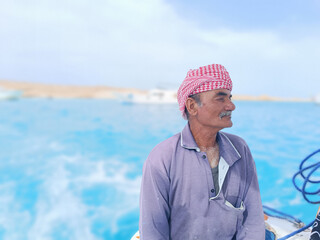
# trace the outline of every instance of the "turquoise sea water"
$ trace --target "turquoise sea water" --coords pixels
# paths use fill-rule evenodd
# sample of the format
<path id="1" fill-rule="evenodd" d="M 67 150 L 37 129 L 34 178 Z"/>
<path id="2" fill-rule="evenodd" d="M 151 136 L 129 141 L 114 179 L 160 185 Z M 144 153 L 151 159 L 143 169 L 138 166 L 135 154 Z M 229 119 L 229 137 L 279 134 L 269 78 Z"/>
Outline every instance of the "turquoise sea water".
<path id="1" fill-rule="evenodd" d="M 180 116 L 176 105 L 131 105 L 109 100 L 71 100 L 23 99 L 16 101 L 0 101 L 0 239 L 61 240 L 73 239 L 78 240 L 104 239 L 109 240 L 125 240 L 130 238 L 138 228 L 138 213 L 139 191 L 143 162 L 152 148 L 161 141 L 180 131 L 186 123 Z M 300 218 L 307 223 L 313 220 L 318 206 L 308 204 L 294 188 L 290 178 L 298 169 L 300 161 L 307 155 L 320 147 L 320 107 L 310 103 L 255 102 L 235 102 L 237 108 L 233 115 L 234 126 L 226 131 L 239 135 L 245 139 L 249 145 L 256 162 L 263 203 Z M 312 161 L 320 161 L 320 157 L 315 157 Z"/>

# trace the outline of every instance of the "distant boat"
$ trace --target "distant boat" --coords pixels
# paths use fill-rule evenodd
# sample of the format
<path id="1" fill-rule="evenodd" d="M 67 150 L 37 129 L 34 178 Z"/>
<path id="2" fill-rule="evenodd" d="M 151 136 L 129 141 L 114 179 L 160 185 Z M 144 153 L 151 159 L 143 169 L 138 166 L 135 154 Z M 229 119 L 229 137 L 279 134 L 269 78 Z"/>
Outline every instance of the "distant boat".
<path id="1" fill-rule="evenodd" d="M 320 104 L 320 94 L 316 95 L 313 99 L 313 100 L 316 104 Z"/>
<path id="2" fill-rule="evenodd" d="M 9 90 L 1 88 L 0 89 L 0 100 L 15 100 L 21 98 L 22 94 L 22 92 L 21 91 L 13 90 Z"/>
<path id="3" fill-rule="evenodd" d="M 152 89 L 145 94 L 130 94 L 123 98 L 122 101 L 128 103 L 132 103 L 151 104 L 166 104 L 177 103 L 177 95 L 176 90 L 153 89 Z"/>

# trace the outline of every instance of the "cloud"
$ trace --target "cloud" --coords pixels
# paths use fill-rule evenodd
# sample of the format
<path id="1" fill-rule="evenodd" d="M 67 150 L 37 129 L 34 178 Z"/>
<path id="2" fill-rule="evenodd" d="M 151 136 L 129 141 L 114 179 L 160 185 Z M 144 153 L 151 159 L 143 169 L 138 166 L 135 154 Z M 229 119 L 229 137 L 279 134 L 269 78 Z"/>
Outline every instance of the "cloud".
<path id="1" fill-rule="evenodd" d="M 320 89 L 318 79 L 320 71 L 316 64 L 320 51 L 318 47 L 320 37 L 317 33 L 302 36 L 298 34 L 289 36 L 275 30 L 250 30 L 220 29 L 213 23 L 212 29 L 203 28 L 197 23 L 181 17 L 170 3 L 160 0 L 141 0 L 133 2 L 128 0 L 110 1 L 97 1 L 93 4 L 87 0 L 66 2 L 62 1 L 33 1 L 32 4 L 20 2 L 9 2 L 1 12 L 6 23 L 1 25 L 1 30 L 6 30 L 6 34 L 1 41 L 5 47 L 1 58 L 3 77 L 40 81 L 91 84 L 100 84 L 148 88 L 156 86 L 164 82 L 169 82 L 169 87 L 177 87 L 184 77 L 188 69 L 215 62 L 225 64 L 235 82 L 235 92 L 254 95 L 267 94 L 279 96 L 297 96 L 308 97 L 317 93 L 315 89 Z"/>

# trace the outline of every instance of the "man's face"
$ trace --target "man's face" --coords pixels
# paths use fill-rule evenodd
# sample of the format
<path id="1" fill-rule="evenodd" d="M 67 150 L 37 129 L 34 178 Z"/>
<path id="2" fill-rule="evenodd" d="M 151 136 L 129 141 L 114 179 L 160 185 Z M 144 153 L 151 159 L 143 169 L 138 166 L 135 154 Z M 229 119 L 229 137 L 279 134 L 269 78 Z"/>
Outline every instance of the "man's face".
<path id="1" fill-rule="evenodd" d="M 202 106 L 198 107 L 198 111 L 196 117 L 199 123 L 204 127 L 217 128 L 220 130 L 224 128 L 232 126 L 231 115 L 231 111 L 235 110 L 235 106 L 231 100 L 232 95 L 230 91 L 225 89 L 216 89 L 218 90 L 213 90 L 201 93 L 200 98 Z"/>

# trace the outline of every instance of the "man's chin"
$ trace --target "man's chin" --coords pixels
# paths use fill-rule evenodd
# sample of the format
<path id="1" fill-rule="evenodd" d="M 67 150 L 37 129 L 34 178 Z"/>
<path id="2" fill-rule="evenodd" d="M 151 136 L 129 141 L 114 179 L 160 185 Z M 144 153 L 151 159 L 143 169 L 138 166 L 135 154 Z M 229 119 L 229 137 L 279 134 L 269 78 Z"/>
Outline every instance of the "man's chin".
<path id="1" fill-rule="evenodd" d="M 233 126 L 233 122 L 230 120 L 231 121 L 227 124 L 226 128 L 229 128 Z"/>

